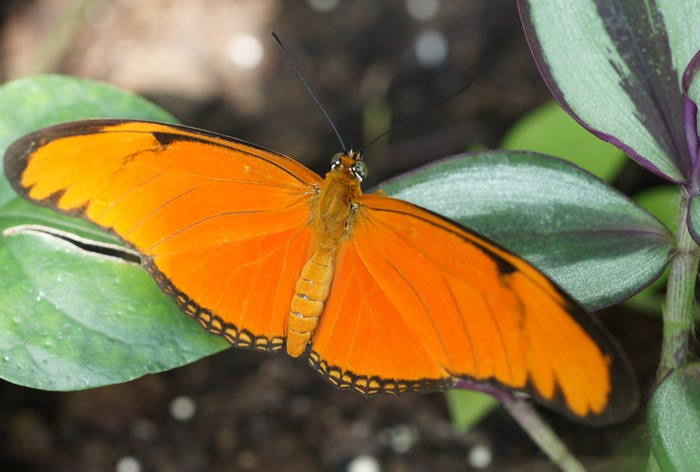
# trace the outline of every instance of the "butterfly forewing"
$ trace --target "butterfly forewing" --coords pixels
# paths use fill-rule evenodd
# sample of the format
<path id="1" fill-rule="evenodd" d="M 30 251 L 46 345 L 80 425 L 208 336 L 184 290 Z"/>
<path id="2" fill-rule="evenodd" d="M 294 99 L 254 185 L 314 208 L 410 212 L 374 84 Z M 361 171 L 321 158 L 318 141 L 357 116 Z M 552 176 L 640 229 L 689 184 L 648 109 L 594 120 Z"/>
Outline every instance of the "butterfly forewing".
<path id="1" fill-rule="evenodd" d="M 37 203 L 83 217 L 115 233 L 141 253 L 143 262 L 162 288 L 174 298 L 185 312 L 197 318 L 212 332 L 223 335 L 236 345 L 266 350 L 277 350 L 282 347 L 291 297 L 302 266 L 309 259 L 311 240 L 308 219 L 320 177 L 289 158 L 242 142 L 184 127 L 146 122 L 95 120 L 69 123 L 48 128 L 24 137 L 9 149 L 5 160 L 6 172 L 17 191 Z"/>

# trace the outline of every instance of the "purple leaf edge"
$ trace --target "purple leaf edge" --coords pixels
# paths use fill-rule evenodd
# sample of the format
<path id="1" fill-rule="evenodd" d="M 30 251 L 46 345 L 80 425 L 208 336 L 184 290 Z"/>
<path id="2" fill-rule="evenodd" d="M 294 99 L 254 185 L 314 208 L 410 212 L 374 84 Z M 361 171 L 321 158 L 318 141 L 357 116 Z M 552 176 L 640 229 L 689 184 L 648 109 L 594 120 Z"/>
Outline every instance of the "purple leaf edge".
<path id="1" fill-rule="evenodd" d="M 685 181 L 675 179 L 663 172 L 650 161 L 646 158 L 642 156 L 631 147 L 627 145 L 614 136 L 594 128 L 590 126 L 577 115 L 563 97 L 563 93 L 558 87 L 555 79 L 549 72 L 544 55 L 538 54 L 542 49 L 536 36 L 531 29 L 527 19 L 529 16 L 529 8 L 527 5 L 527 0 L 517 0 L 517 7 L 527 44 L 539 72 L 547 87 L 555 100 L 561 107 L 568 114 L 584 128 L 599 138 L 619 148 L 644 168 L 664 179 L 673 183 L 683 185 Z M 680 174 L 684 173 L 676 167 Z"/>
<path id="2" fill-rule="evenodd" d="M 700 153 L 700 145 L 697 125 L 698 105 L 692 100 L 688 94 L 688 90 L 693 80 L 700 69 L 700 51 L 698 51 L 690 61 L 683 74 L 681 83 L 684 100 L 685 124 L 685 131 L 689 154 L 691 158 L 692 168 L 692 183 L 696 183 L 700 175 L 700 161 L 698 157 Z"/>

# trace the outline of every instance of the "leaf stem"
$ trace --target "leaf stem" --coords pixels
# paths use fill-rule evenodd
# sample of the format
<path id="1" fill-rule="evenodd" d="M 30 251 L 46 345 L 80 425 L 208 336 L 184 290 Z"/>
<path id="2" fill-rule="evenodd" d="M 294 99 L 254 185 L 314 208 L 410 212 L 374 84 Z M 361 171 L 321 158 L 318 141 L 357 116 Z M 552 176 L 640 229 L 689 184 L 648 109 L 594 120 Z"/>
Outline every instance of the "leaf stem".
<path id="1" fill-rule="evenodd" d="M 663 314 L 663 337 L 661 361 L 657 374 L 659 379 L 665 377 L 669 371 L 682 367 L 687 363 L 687 352 L 689 336 L 693 325 L 693 311 L 696 277 L 700 255 L 698 246 L 691 237 L 687 226 L 689 206 L 689 198 L 684 194 L 681 201 L 678 226 L 677 249 L 671 261 L 667 289 L 667 299 Z"/>
<path id="2" fill-rule="evenodd" d="M 584 466 L 574 457 L 554 431 L 543 420 L 529 401 L 509 395 L 504 395 L 499 397 L 499 399 L 510 414 L 520 425 L 547 456 L 565 472 L 585 472 Z"/>

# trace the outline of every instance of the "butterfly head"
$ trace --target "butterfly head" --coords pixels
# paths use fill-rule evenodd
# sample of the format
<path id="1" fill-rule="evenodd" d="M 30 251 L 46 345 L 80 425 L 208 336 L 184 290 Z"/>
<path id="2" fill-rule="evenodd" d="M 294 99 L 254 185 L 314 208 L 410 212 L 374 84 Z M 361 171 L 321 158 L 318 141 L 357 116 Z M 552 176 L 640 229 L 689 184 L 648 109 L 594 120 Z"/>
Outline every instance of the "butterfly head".
<path id="1" fill-rule="evenodd" d="M 334 155 L 331 161 L 331 172 L 338 172 L 343 173 L 361 182 L 368 174 L 368 169 L 363 160 L 363 156 L 361 152 L 355 152 L 351 147 L 346 153 L 338 153 Z"/>

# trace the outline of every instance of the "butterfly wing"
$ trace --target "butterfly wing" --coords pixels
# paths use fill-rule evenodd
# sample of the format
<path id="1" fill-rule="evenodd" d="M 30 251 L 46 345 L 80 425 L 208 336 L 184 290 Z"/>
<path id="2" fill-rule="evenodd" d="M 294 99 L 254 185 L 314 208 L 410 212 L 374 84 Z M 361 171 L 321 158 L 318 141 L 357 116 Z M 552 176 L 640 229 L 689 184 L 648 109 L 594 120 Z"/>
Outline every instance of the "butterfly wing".
<path id="1" fill-rule="evenodd" d="M 634 376 L 616 345 L 589 315 L 531 265 L 482 237 L 446 219 L 404 201 L 377 195 L 365 195 L 359 208 L 351 240 L 341 248 L 336 260 L 336 271 L 326 309 L 313 338 L 311 364 L 338 387 L 368 395 L 379 393 L 422 392 L 447 388 L 458 379 L 473 380 L 524 392 L 571 417 L 603 423 L 625 417 L 635 407 L 637 393 Z"/>
<path id="2" fill-rule="evenodd" d="M 112 120 L 90 120 L 63 124 L 44 129 L 24 137 L 11 146 L 5 156 L 5 171 L 16 191 L 31 201 L 84 218 L 111 231 L 136 249 L 142 256 L 142 261 L 164 291 L 173 297 L 182 309 L 213 333 L 222 335 L 235 345 L 259 350 L 276 351 L 283 347 L 289 306 L 300 271 L 310 256 L 311 233 L 308 225 L 309 213 L 322 178 L 290 158 L 240 141 L 187 127 L 147 122 Z"/>

